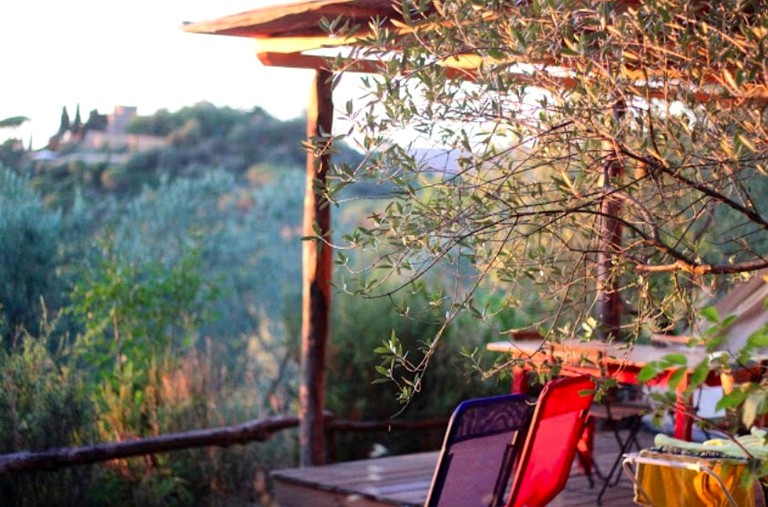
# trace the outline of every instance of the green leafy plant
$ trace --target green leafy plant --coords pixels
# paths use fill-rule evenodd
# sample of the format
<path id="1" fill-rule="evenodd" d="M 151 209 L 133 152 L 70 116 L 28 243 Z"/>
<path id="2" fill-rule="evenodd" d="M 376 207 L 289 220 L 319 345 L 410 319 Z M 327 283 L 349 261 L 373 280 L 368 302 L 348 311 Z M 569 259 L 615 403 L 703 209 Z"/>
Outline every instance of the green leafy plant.
<path id="1" fill-rule="evenodd" d="M 144 365 L 151 356 L 163 358 L 190 345 L 194 332 L 203 320 L 205 303 L 216 296 L 214 288 L 205 284 L 199 272 L 199 256 L 193 249 L 186 253 L 175 266 L 167 266 L 158 261 L 141 264 L 121 259 L 109 244 L 104 249 L 105 255 L 94 267 L 87 270 L 72 292 L 73 310 L 76 316 L 83 318 L 86 328 L 83 340 L 93 352 L 101 350 L 102 355 L 92 357 L 96 365 L 108 363 L 119 371 L 125 363 Z"/>
<path id="2" fill-rule="evenodd" d="M 13 336 L 22 336 L 25 329 L 35 332 L 42 310 L 41 301 L 45 300 L 51 308 L 56 308 L 61 304 L 63 288 L 56 273 L 61 261 L 58 250 L 59 236 L 62 232 L 62 222 L 60 213 L 47 210 L 35 192 L 29 188 L 27 180 L 0 166 L 0 236 L 3 246 L 0 250 L 0 279 L 2 311 L 3 318 L 0 327 L 0 336 L 5 337 L 4 344 L 5 348 L 13 346 Z"/>
<path id="3" fill-rule="evenodd" d="M 689 364 L 688 357 L 682 353 L 667 354 L 662 359 L 648 363 L 640 372 L 638 378 L 642 382 L 648 382 L 663 374 L 670 374 L 668 392 L 656 394 L 657 401 L 662 401 L 665 408 L 675 405 L 676 392 L 684 379 L 688 381 L 682 394 L 690 398 L 704 384 L 711 375 L 719 375 L 723 380 L 723 395 L 716 403 L 716 410 L 726 410 L 725 420 L 701 420 L 704 424 L 735 433 L 743 432 L 762 420 L 762 416 L 768 413 L 768 388 L 762 366 L 754 359 L 760 357 L 760 351 L 768 349 L 768 324 L 757 329 L 748 336 L 743 346 L 734 351 L 724 346 L 728 331 L 738 315 L 720 316 L 714 307 L 707 307 L 700 312 L 710 325 L 702 335 L 689 343 L 689 347 L 702 347 L 710 354 L 695 364 Z M 745 382 L 734 384 L 731 378 L 732 373 L 741 376 L 739 370 L 758 372 Z M 693 407 L 687 407 L 692 416 L 697 418 Z"/>
<path id="4" fill-rule="evenodd" d="M 390 386 L 381 383 L 381 370 L 392 368 L 392 359 L 385 344 L 391 344 L 398 351 L 408 348 L 416 355 L 429 348 L 429 341 L 441 325 L 442 305 L 433 306 L 425 292 L 412 291 L 392 299 L 365 299 L 341 293 L 334 298 L 331 341 L 329 345 L 327 368 L 327 409 L 336 416 L 356 420 L 373 420 L 384 421 L 393 417 L 406 420 L 448 417 L 460 400 L 499 391 L 494 381 L 485 381 L 465 366 L 462 354 L 465 348 L 482 347 L 492 334 L 480 332 L 466 319 L 458 319 L 446 332 L 446 346 L 432 358 L 432 365 L 416 387 L 401 378 L 396 367 L 392 373 L 404 390 L 422 388 L 430 394 L 426 397 L 414 397 L 406 407 L 389 395 Z M 377 443 L 393 453 L 432 449 L 439 446 L 443 433 L 442 428 L 432 433 L 386 432 L 370 435 L 362 434 L 336 435 L 335 448 L 339 459 L 364 458 Z"/>
<path id="5" fill-rule="evenodd" d="M 729 0 L 709 9 L 695 3 L 654 0 L 640 4 L 598 1 L 547 1 L 480 3 L 468 0 L 440 2 L 405 2 L 394 25 L 374 23 L 352 58 L 382 60 L 382 75 L 363 78 L 368 95 L 346 107 L 347 118 L 361 131 L 356 139 L 367 155 L 362 165 L 337 167 L 328 190 L 329 199 L 341 199 L 333 190 L 358 181 L 377 181 L 393 186 L 392 200 L 346 239 L 346 247 L 364 250 L 373 258 L 368 268 L 344 263 L 361 281 L 356 290 L 366 295 L 389 294 L 391 279 L 420 280 L 431 270 L 453 267 L 463 280 L 449 296 L 452 308 L 470 310 L 474 289 L 490 281 L 512 296 L 534 294 L 549 307 L 534 319 L 547 339 L 598 339 L 633 341 L 696 319 L 695 293 L 734 275 L 768 267 L 767 140 L 765 121 L 763 51 L 768 15 L 751 1 Z M 340 38 L 359 28 L 329 20 L 327 30 Z M 452 163 L 440 165 L 429 154 L 450 152 Z M 408 381 L 417 384 L 423 368 L 416 367 Z M 351 60 L 339 58 L 339 71 Z"/>
<path id="6" fill-rule="evenodd" d="M 14 348 L 0 347 L 0 454 L 82 445 L 93 441 L 95 437 L 95 411 L 90 399 L 87 375 L 80 368 L 72 349 L 66 342 L 56 338 L 58 321 L 45 315 L 39 325 L 40 335 L 32 335 L 25 332 Z M 79 467 L 60 471 L 14 475 L 0 478 L 0 498 L 9 505 L 31 506 L 60 505 L 86 505 L 90 489 L 97 479 L 91 467 Z"/>

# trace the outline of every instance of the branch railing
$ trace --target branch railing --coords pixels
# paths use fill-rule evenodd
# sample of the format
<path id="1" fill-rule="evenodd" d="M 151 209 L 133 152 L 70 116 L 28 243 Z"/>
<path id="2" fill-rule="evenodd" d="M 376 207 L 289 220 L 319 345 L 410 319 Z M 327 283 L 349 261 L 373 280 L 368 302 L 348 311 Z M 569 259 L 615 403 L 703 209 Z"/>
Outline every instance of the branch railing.
<path id="1" fill-rule="evenodd" d="M 0 477 L 13 474 L 43 470 L 53 470 L 78 465 L 91 464 L 104 461 L 162 453 L 192 448 L 216 446 L 221 447 L 252 442 L 267 442 L 275 433 L 299 426 L 299 417 L 290 415 L 279 415 L 250 421 L 236 425 L 168 434 L 127 441 L 96 444 L 73 448 L 58 448 L 41 451 L 24 451 L 10 454 L 0 455 Z M 336 419 L 326 414 L 327 443 L 331 446 L 334 433 L 344 431 L 360 432 L 375 431 L 405 430 L 409 431 L 435 429 L 447 426 L 447 419 L 438 418 L 417 420 L 355 421 L 343 419 Z M 329 449 L 328 455 L 333 456 L 333 451 Z"/>

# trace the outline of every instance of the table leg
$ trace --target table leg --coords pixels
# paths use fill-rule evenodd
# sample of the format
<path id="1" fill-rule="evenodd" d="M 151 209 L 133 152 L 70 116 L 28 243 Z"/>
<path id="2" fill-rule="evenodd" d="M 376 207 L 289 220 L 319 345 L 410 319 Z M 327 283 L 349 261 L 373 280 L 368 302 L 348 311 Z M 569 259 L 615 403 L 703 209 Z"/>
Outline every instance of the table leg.
<path id="1" fill-rule="evenodd" d="M 528 370 L 524 367 L 514 366 L 512 372 L 512 383 L 511 387 L 512 393 L 516 393 L 529 394 Z"/>
<path id="2" fill-rule="evenodd" d="M 594 481 L 592 476 L 592 472 L 594 468 L 594 442 L 595 420 L 590 416 L 587 420 L 581 437 L 577 445 L 577 450 L 576 454 L 579 463 L 585 473 L 591 489 L 594 485 Z M 597 476 L 600 476 L 599 471 Z"/>
<path id="3" fill-rule="evenodd" d="M 674 421 L 674 437 L 681 440 L 690 441 L 692 437 L 692 432 L 693 418 L 687 413 L 690 406 L 691 397 L 685 394 L 688 384 L 688 378 L 687 374 L 677 387 Z"/>

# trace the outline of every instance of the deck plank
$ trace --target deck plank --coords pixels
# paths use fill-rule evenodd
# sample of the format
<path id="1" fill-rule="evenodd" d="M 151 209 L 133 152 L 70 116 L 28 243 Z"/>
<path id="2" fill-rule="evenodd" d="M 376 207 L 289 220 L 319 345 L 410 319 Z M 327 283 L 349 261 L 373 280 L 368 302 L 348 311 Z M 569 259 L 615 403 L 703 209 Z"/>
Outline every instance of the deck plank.
<path id="1" fill-rule="evenodd" d="M 275 498 L 281 507 L 296 507 L 310 505 L 321 507 L 418 507 L 423 506 L 438 456 L 438 451 L 383 458 L 348 462 L 318 467 L 279 470 L 273 472 Z M 601 486 L 598 478 L 593 489 L 582 471 L 575 465 L 563 491 L 550 505 L 554 507 L 567 507 L 594 506 Z M 618 447 L 611 433 L 600 431 L 595 434 L 595 460 L 601 471 L 608 471 L 618 453 Z M 631 481 L 623 476 L 617 485 L 608 489 L 604 495 L 602 505 L 606 507 L 625 507 L 632 504 L 633 492 Z M 649 446 L 653 436 L 649 434 L 640 434 L 642 446 Z"/>

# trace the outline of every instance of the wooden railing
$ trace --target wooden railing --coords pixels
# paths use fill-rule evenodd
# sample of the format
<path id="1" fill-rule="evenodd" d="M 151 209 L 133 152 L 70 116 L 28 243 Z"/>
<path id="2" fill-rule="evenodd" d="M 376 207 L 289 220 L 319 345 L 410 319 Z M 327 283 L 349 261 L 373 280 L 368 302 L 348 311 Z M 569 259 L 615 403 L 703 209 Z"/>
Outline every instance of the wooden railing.
<path id="1" fill-rule="evenodd" d="M 328 460 L 332 462 L 336 461 L 335 444 L 334 433 L 345 432 L 364 432 L 387 431 L 421 431 L 441 429 L 443 430 L 447 427 L 448 419 L 442 418 L 437 418 L 413 420 L 397 420 L 397 419 L 382 421 L 355 421 L 351 420 L 327 418 L 325 426 L 326 437 L 325 441 L 326 445 L 326 455 Z"/>
<path id="2" fill-rule="evenodd" d="M 28 451 L 0 455 L 0 476 L 40 470 L 54 470 L 71 466 L 89 464 L 116 459 L 147 455 L 192 448 L 214 446 L 223 447 L 251 442 L 266 442 L 277 432 L 299 426 L 298 416 L 283 415 L 258 419 L 237 425 L 169 434 L 127 441 L 98 444 L 74 448 L 59 448 L 36 452 Z M 447 426 L 447 419 L 398 420 L 376 421 L 354 421 L 334 418 L 327 414 L 326 421 L 327 444 L 332 444 L 334 432 L 356 432 L 402 430 L 410 431 L 443 428 Z M 330 449 L 329 456 L 335 455 Z"/>
<path id="3" fill-rule="evenodd" d="M 239 425 L 169 434 L 128 441 L 98 444 L 75 448 L 60 448 L 37 452 L 27 451 L 4 455 L 0 455 L 0 476 L 14 473 L 38 470 L 51 470 L 76 465 L 87 464 L 114 459 L 132 457 L 198 447 L 213 446 L 226 446 L 254 441 L 267 441 L 277 431 L 298 426 L 298 416 L 275 416 L 247 422 Z"/>

